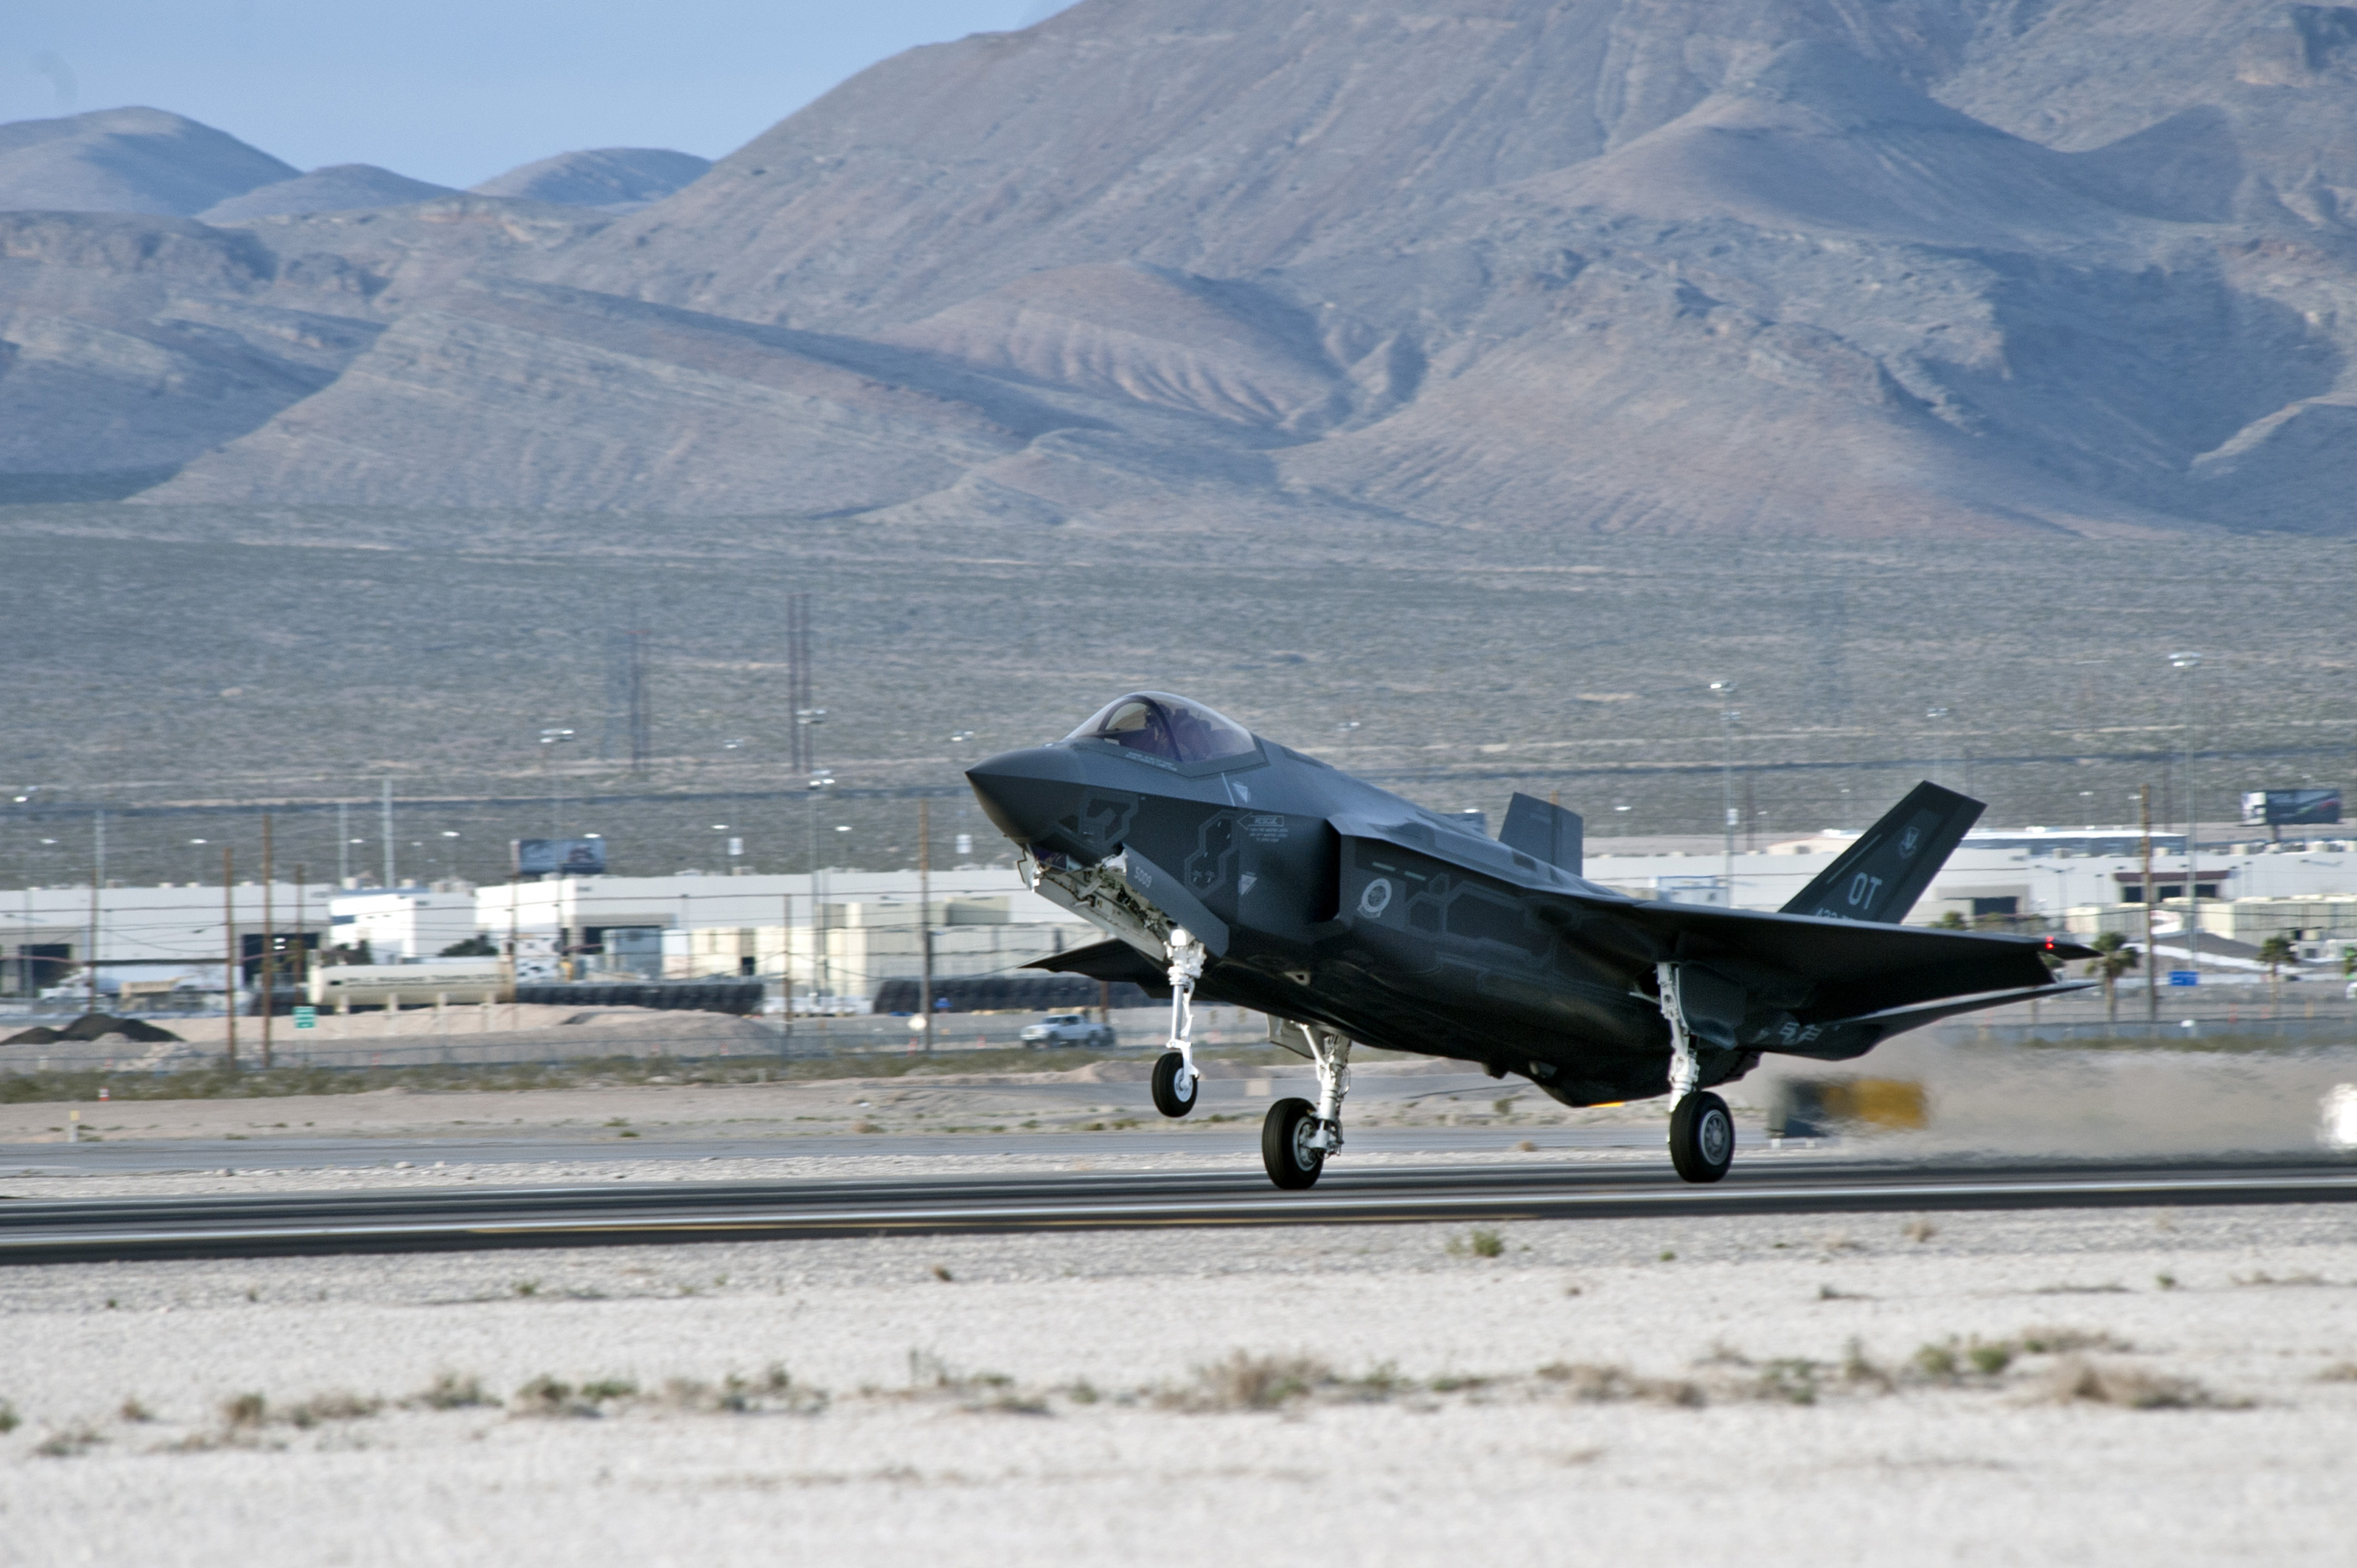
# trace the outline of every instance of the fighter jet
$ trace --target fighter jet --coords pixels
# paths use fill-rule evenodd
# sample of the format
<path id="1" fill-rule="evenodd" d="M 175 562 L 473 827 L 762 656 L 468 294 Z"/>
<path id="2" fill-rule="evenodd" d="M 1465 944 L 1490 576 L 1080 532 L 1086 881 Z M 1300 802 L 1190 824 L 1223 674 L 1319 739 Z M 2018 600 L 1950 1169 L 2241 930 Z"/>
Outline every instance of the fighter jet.
<path id="1" fill-rule="evenodd" d="M 1571 1107 L 1670 1096 L 1669 1155 L 1686 1181 L 1716 1182 L 1730 1168 L 1735 1126 L 1715 1087 L 1740 1079 L 1770 1053 L 1835 1062 L 1857 1058 L 1889 1036 L 1955 1015 L 2083 987 L 2056 978 L 2059 961 L 2095 957 L 2092 949 L 2054 938 L 1910 928 L 1900 924 L 1979 813 L 1983 804 L 1925 781 L 1777 913 L 1633 898 L 1582 878 L 1582 819 L 1557 806 L 1516 793 L 1496 839 L 1247 730 L 1201 703 L 1146 691 L 1117 698 L 1058 742 L 992 757 L 965 775 L 991 822 L 1016 844 L 1027 885 L 1107 932 L 1107 940 L 1038 961 L 1035 967 L 1138 984 L 1172 1003 L 1171 1036 L 1152 1076 L 1153 1102 L 1166 1117 L 1186 1116 L 1199 1095 L 1191 1015 L 1195 1003 L 1238 1005 L 1267 1015 L 1272 1039 L 1315 1064 L 1318 1100 L 1280 1099 L 1265 1113 L 1261 1152 L 1279 1188 L 1308 1188 L 1341 1147 L 1352 1045 L 1478 1062 L 1494 1078 L 1516 1074 Z"/>

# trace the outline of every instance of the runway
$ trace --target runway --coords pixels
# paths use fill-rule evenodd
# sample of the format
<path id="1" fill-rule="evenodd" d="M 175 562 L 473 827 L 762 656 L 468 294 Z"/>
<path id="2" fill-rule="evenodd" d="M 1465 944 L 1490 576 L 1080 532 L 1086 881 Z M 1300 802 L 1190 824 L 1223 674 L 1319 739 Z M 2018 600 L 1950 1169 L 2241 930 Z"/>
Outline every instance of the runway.
<path id="1" fill-rule="evenodd" d="M 1429 1165 L 1333 1172 L 1309 1193 L 1277 1192 L 1258 1171 L 916 1179 L 413 1189 L 369 1194 L 136 1198 L 0 1204 L 0 1264 L 155 1258 L 572 1246 L 906 1233 L 1438 1221 L 1480 1222 L 1625 1217 L 2337 1202 L 2357 1200 L 2357 1164 L 2309 1162 L 2182 1165 L 1910 1165 L 1764 1160 L 1716 1186 L 1694 1187 L 1648 1170 Z"/>

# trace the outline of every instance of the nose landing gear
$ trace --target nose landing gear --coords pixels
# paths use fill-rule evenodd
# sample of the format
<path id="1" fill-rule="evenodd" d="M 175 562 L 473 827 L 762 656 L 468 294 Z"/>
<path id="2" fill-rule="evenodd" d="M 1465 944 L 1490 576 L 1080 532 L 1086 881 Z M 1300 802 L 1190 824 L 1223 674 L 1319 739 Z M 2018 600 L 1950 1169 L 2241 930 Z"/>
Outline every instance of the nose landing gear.
<path id="1" fill-rule="evenodd" d="M 1152 1097 L 1157 1110 L 1167 1118 L 1184 1118 L 1197 1102 L 1200 1080 L 1192 1057 L 1192 993 L 1204 966 L 1205 949 L 1181 928 L 1172 928 L 1168 944 L 1169 958 L 1168 977 L 1172 989 L 1171 1029 L 1167 1050 L 1155 1065 L 1151 1080 Z"/>

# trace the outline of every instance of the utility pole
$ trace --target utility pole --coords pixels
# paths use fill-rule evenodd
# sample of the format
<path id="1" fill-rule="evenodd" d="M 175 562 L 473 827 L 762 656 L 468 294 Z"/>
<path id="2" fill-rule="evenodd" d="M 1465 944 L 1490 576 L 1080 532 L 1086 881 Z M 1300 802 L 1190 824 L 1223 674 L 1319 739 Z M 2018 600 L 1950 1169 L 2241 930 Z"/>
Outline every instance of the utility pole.
<path id="1" fill-rule="evenodd" d="M 920 932 L 920 1018 L 923 1026 L 924 1050 L 929 1056 L 933 1050 L 933 1029 L 932 935 L 930 897 L 930 800 L 920 797 L 919 803 Z"/>
<path id="2" fill-rule="evenodd" d="M 313 948 L 308 935 L 306 916 L 307 894 L 307 865 L 299 862 L 295 865 L 296 918 L 296 946 L 290 950 L 290 959 L 299 959 L 302 983 L 297 1000 L 307 1004 L 311 1003 L 309 982 L 314 957 Z"/>
<path id="3" fill-rule="evenodd" d="M 1735 904 L 1735 883 L 1733 861 L 1735 851 L 1735 832 L 1738 820 L 1732 784 L 1733 742 L 1733 724 L 1741 716 L 1738 711 L 1722 705 L 1720 715 L 1724 742 L 1722 785 L 1725 837 L 1722 882 L 1726 907 L 1731 909 Z M 1734 693 L 1737 682 L 1730 681 L 1711 682 L 1710 690 L 1724 701 Z"/>
<path id="4" fill-rule="evenodd" d="M 647 630 L 639 628 L 629 633 L 629 661 L 630 737 L 632 773 L 643 776 L 651 762 L 651 699 L 647 684 Z"/>
<path id="5" fill-rule="evenodd" d="M 274 1067 L 273 1034 L 277 966 L 273 888 L 274 872 L 272 816 L 265 811 L 261 819 L 263 950 L 260 970 L 262 1002 L 261 1034 L 261 1068 L 266 1072 Z"/>
<path id="6" fill-rule="evenodd" d="M 2194 783 L 2194 742 L 2191 723 L 2192 676 L 2202 657 L 2198 651 L 2186 650 L 2171 654 L 2170 663 L 2186 676 L 2180 689 L 2180 714 L 2184 737 L 2183 794 L 2185 799 L 2187 876 L 2185 886 L 2186 908 L 2184 918 L 2188 967 L 2199 981 L 2200 897 L 2198 882 L 2198 811 Z"/>
<path id="7" fill-rule="evenodd" d="M 389 778 L 382 780 L 381 797 L 381 832 L 382 843 L 382 890 L 390 893 L 395 886 L 395 850 L 393 837 L 393 782 Z"/>
<path id="8" fill-rule="evenodd" d="M 2156 894 L 2152 837 L 2152 787 L 2147 783 L 2139 789 L 2142 842 L 2142 863 L 2144 917 L 2144 954 L 2147 998 L 2147 1037 L 2158 1035 L 2158 961 L 2154 943 Z"/>
<path id="9" fill-rule="evenodd" d="M 236 1029 L 238 977 L 240 956 L 234 909 L 233 858 L 231 846 L 225 843 L 222 847 L 222 882 L 224 897 L 225 959 L 224 982 L 224 1015 L 226 1033 L 226 1067 L 232 1071 L 237 1068 L 237 1034 Z"/>
<path id="10" fill-rule="evenodd" d="M 780 931 L 781 957 L 781 1002 L 783 1026 L 781 1036 L 781 1058 L 790 1048 L 794 1019 L 792 1002 L 795 988 L 792 969 L 792 896 L 790 888 L 781 894 L 781 925 Z"/>
<path id="11" fill-rule="evenodd" d="M 508 994 L 510 1028 L 515 1028 L 520 1015 L 520 921 L 519 908 L 520 873 L 511 871 L 508 882 L 510 914 L 510 929 L 504 953 L 502 973 Z M 573 977 L 569 961 L 563 959 L 563 928 L 558 926 L 553 947 L 559 954 L 558 978 L 568 980 Z M 558 908 L 553 899 L 552 913 Z"/>
<path id="12" fill-rule="evenodd" d="M 88 1013 L 98 1014 L 100 999 L 98 961 L 101 929 L 101 900 L 104 872 L 104 813 L 101 810 L 95 813 L 93 822 L 93 856 L 91 892 L 90 923 L 86 968 L 88 978 Z"/>

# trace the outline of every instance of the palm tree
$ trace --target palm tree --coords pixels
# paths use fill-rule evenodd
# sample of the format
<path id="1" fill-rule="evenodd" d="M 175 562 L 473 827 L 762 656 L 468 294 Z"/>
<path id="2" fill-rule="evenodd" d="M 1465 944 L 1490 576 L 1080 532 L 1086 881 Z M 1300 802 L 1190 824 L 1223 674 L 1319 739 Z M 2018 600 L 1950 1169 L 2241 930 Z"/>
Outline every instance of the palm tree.
<path id="1" fill-rule="evenodd" d="M 2260 946 L 2257 955 L 2259 961 L 2267 964 L 2270 978 L 2272 1004 L 2278 1012 L 2280 1008 L 2280 969 L 2283 964 L 2297 961 L 2298 954 L 2293 939 L 2287 934 L 2277 933 L 2267 938 Z"/>
<path id="2" fill-rule="evenodd" d="M 2115 931 L 2105 931 L 2096 936 L 2091 944 L 2101 956 L 2090 962 L 2089 970 L 2103 980 L 2106 1004 L 2108 1026 L 2115 1031 L 2117 1020 L 2116 980 L 2122 974 L 2139 966 L 2140 959 L 2137 950 L 2129 946 L 2126 935 Z"/>
<path id="3" fill-rule="evenodd" d="M 2258 961 L 2268 965 L 2271 981 L 2279 979 L 2280 965 L 2297 961 L 2297 949 L 2290 936 L 2279 933 L 2269 937 L 2261 945 L 2257 953 Z"/>

